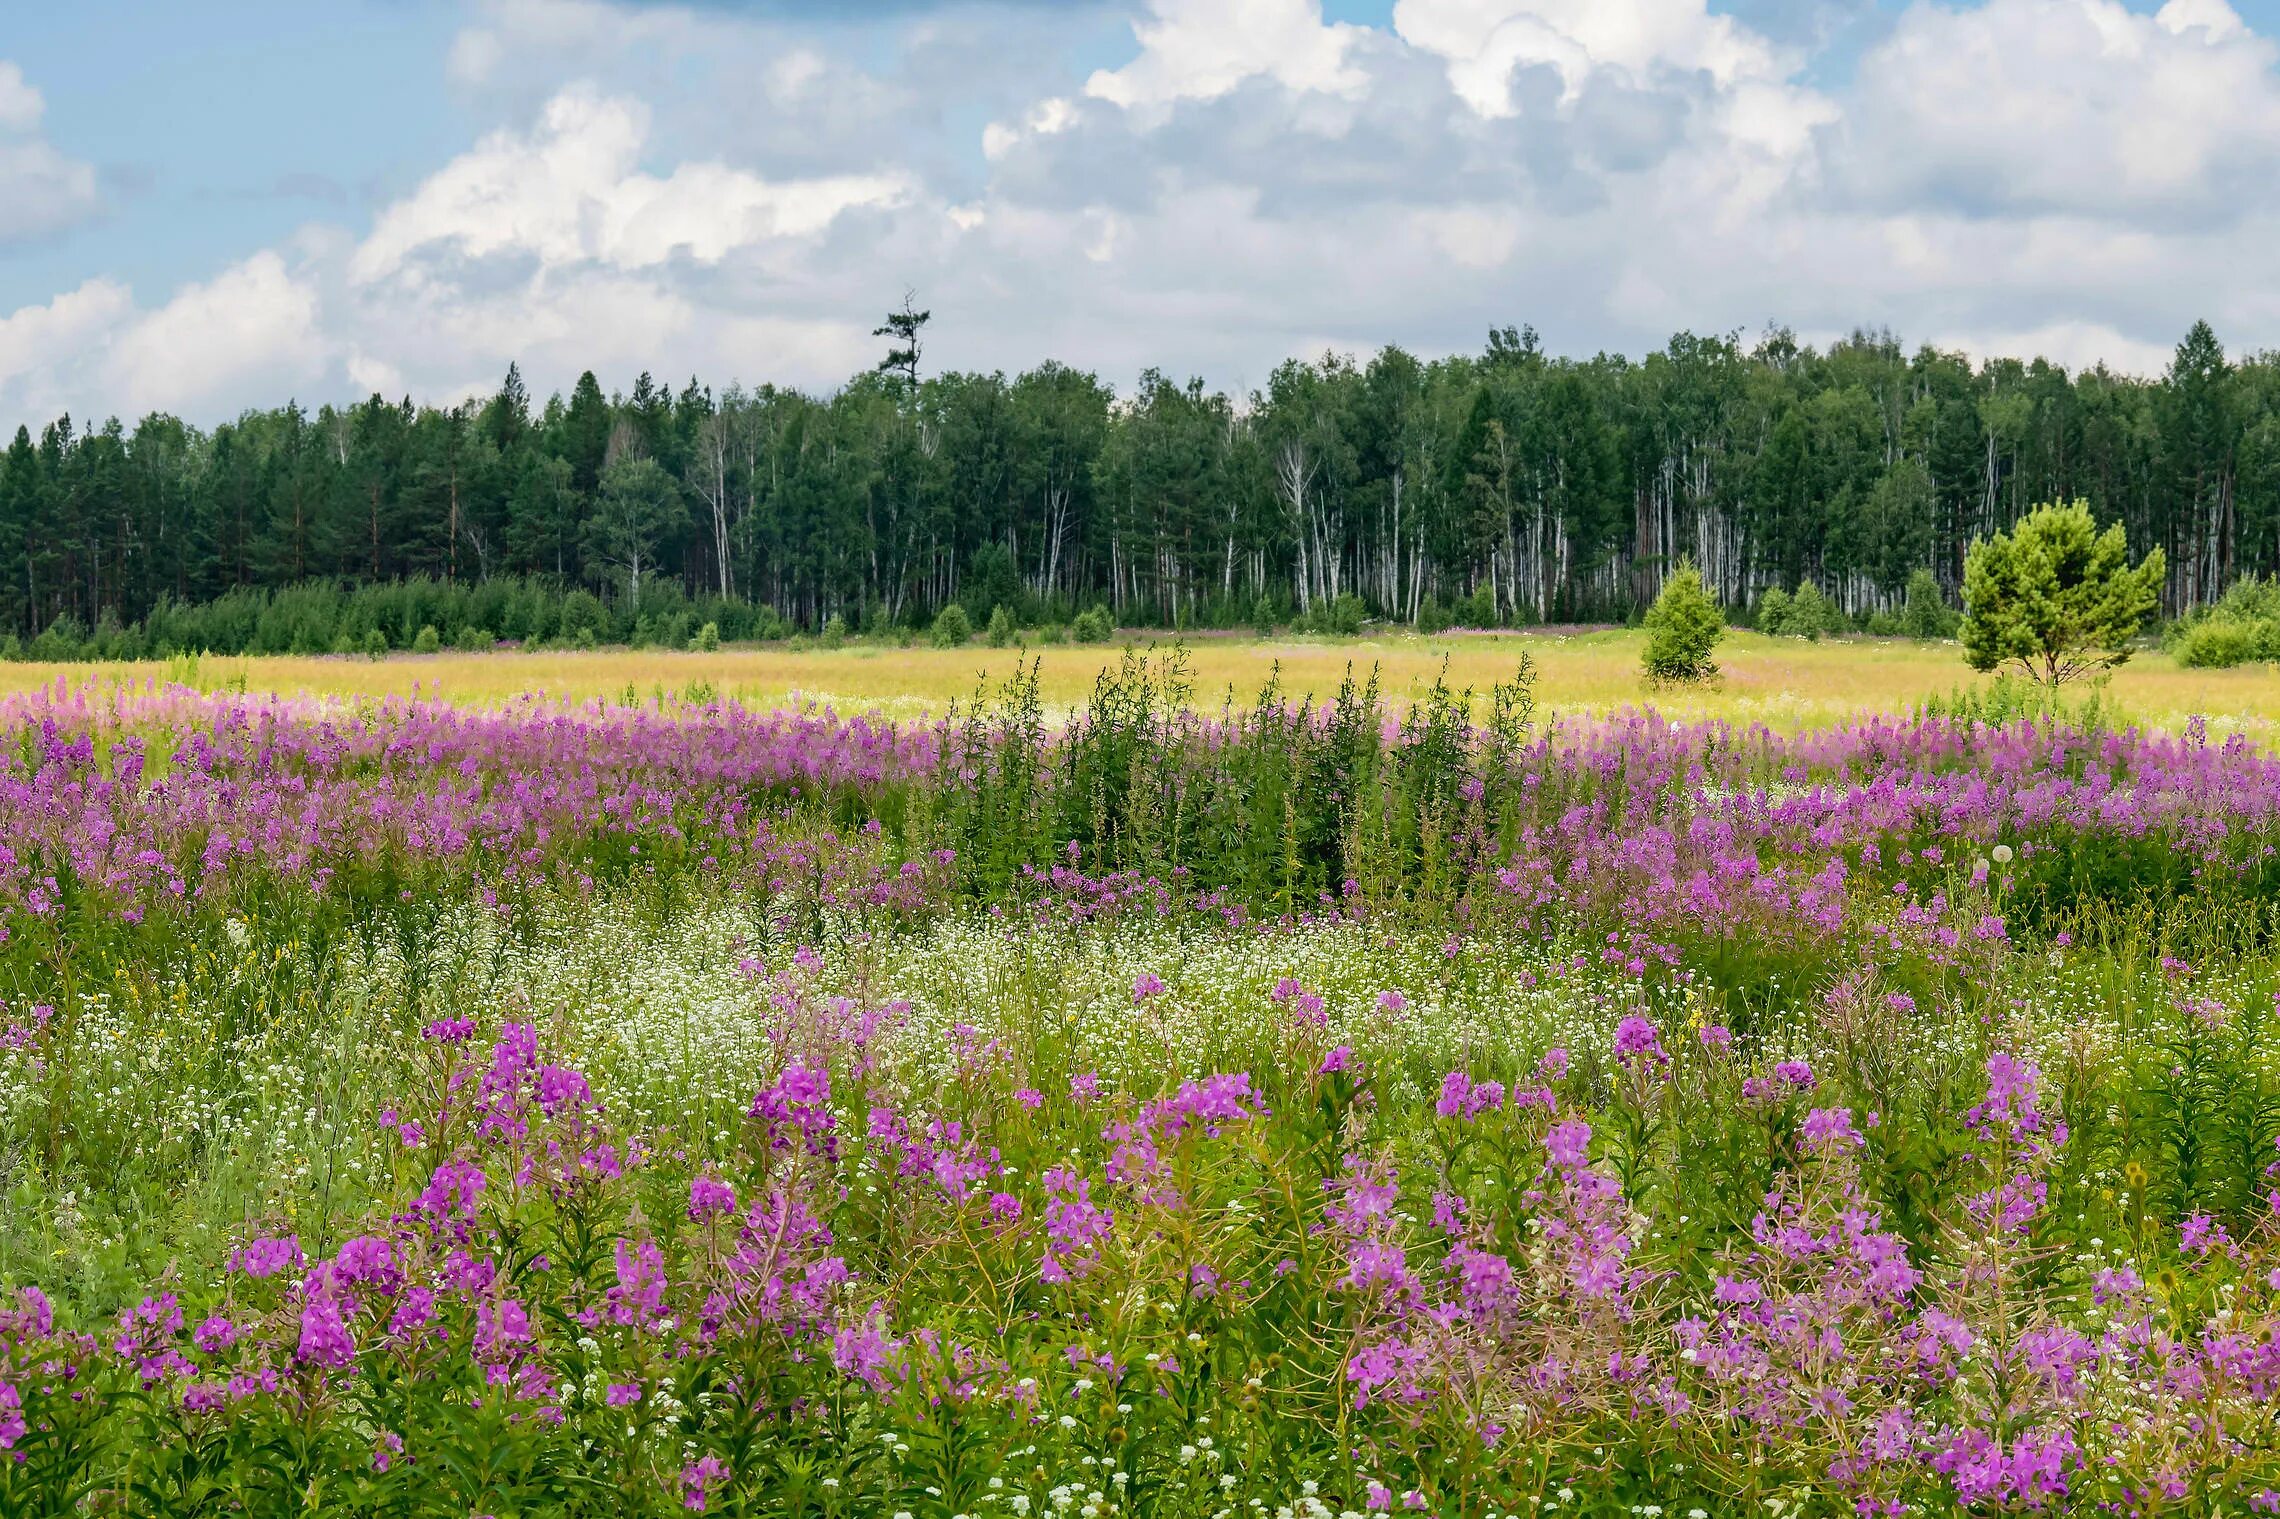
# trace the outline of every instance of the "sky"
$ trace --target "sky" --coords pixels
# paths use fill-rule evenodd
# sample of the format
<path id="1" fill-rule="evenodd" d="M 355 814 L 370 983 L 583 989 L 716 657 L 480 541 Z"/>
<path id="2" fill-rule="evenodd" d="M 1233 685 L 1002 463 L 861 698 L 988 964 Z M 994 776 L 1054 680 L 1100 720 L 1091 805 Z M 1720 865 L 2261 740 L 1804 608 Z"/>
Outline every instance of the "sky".
<path id="1" fill-rule="evenodd" d="M 16 10 L 0 33 L 0 425 L 169 411 L 206 426 L 253 406 L 406 396 L 439 404 L 493 390 L 511 361 L 542 396 L 591 368 L 612 391 L 636 377 L 833 387 L 884 351 L 871 331 L 907 291 L 929 311 L 924 367 L 1017 370 L 1057 358 L 1127 389 L 1146 367 L 1246 392 L 1285 359 L 1400 344 L 1425 356 L 1477 349 L 1491 325 L 1532 324 L 1555 353 L 1646 352 L 1680 331 L 1757 334 L 1777 324 L 1819 343 L 1865 326 L 1940 347 L 2157 373 L 2190 322 L 2206 317 L 2235 353 L 2280 345 L 2280 0 L 767 0 L 665 5 L 619 0 L 83 0 Z"/>

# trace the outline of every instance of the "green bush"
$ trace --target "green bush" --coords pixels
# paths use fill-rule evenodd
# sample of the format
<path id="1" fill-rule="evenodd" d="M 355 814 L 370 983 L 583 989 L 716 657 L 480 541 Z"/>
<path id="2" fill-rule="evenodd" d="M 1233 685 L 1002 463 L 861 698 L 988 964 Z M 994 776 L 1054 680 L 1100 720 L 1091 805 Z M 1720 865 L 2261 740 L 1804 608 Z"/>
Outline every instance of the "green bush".
<path id="1" fill-rule="evenodd" d="M 985 635 L 988 645 L 993 648 L 1006 648 L 1013 644 L 1016 638 L 1015 626 L 1005 604 L 1001 602 L 991 611 Z"/>
<path id="2" fill-rule="evenodd" d="M 827 650 L 836 650 L 843 647 L 847 636 L 847 625 L 843 615 L 834 612 L 823 624 L 818 637 L 819 646 Z"/>
<path id="3" fill-rule="evenodd" d="M 1727 631 L 1722 615 L 1691 562 L 1682 560 L 1663 588 L 1644 620 L 1649 636 L 1641 659 L 1648 678 L 1655 683 L 1678 683 L 1706 680 L 1718 674 L 1711 653 Z"/>
<path id="4" fill-rule="evenodd" d="M 954 648 L 962 646 L 970 640 L 973 634 L 971 621 L 964 607 L 955 601 L 943 606 L 932 625 L 930 636 L 934 646 L 940 648 Z"/>
<path id="5" fill-rule="evenodd" d="M 690 649 L 699 652 L 713 652 L 719 650 L 721 643 L 720 627 L 716 621 L 706 621 L 690 641 Z"/>
<path id="6" fill-rule="evenodd" d="M 2280 578 L 2250 577 L 2239 581 L 2208 609 L 2176 626 L 2170 637 L 2170 649 L 2180 665 L 2199 668 L 2227 667 L 2257 661 L 2280 661 Z"/>
<path id="7" fill-rule="evenodd" d="M 420 627 L 411 645 L 413 652 L 417 654 L 434 654 L 440 651 L 442 644 L 439 633 L 433 624 L 425 624 Z"/>
<path id="8" fill-rule="evenodd" d="M 384 658 L 388 652 L 389 647 L 386 635 L 376 627 L 367 631 L 362 641 L 361 650 L 368 658 L 377 659 Z"/>
<path id="9" fill-rule="evenodd" d="M 1904 601 L 1897 618 L 1898 630 L 1907 637 L 1925 640 L 1953 638 L 1961 617 L 1947 602 L 1933 573 L 1927 569 L 1918 569 L 1912 573 L 1907 584 Z"/>
<path id="10" fill-rule="evenodd" d="M 1416 611 L 1415 626 L 1420 634 L 1430 636 L 1443 632 L 1450 626 L 1449 613 L 1437 597 L 1429 594 L 1419 604 Z"/>
<path id="11" fill-rule="evenodd" d="M 1361 598 L 1350 592 L 1335 597 L 1324 608 L 1319 622 L 1323 631 L 1333 636 L 1352 637 L 1359 635 L 1366 619 L 1366 608 Z"/>
<path id="12" fill-rule="evenodd" d="M 454 646 L 462 652 L 486 652 L 493 648 L 497 641 L 495 636 L 488 628 L 477 626 L 463 626 L 454 637 Z"/>
<path id="13" fill-rule="evenodd" d="M 1106 607 L 1097 606 L 1079 613 L 1072 625 L 1072 632 L 1077 643 L 1096 644 L 1108 642 L 1114 636 L 1114 622 Z"/>
<path id="14" fill-rule="evenodd" d="M 1767 591 L 1760 602 L 1756 617 L 1757 631 L 1775 636 L 1793 636 L 1816 640 L 1825 634 L 1843 633 L 1850 628 L 1841 610 L 1812 580 L 1805 580 L 1794 593 L 1786 593 L 1777 587 Z"/>

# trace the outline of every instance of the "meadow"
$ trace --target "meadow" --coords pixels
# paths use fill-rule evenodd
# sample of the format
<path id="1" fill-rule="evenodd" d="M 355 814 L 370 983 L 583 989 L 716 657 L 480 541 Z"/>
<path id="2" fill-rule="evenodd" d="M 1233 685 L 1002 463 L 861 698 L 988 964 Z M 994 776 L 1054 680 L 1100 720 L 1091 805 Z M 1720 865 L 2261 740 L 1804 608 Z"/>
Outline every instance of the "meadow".
<path id="1" fill-rule="evenodd" d="M 814 703 L 906 721 L 931 716 L 1003 680 L 1021 660 L 1042 660 L 1041 691 L 1049 712 L 1061 717 L 1082 706 L 1099 676 L 1146 636 L 1130 635 L 1124 645 L 946 649 L 855 641 L 836 649 L 775 644 L 693 651 L 616 648 L 437 655 L 206 657 L 125 664 L 0 662 L 0 691 L 31 690 L 98 677 L 281 693 L 367 697 L 424 695 L 463 704 L 496 704 L 533 691 L 573 699 L 643 700 L 695 690 L 759 709 Z M 1641 703 L 1638 631 L 1595 629 L 1566 632 L 1407 634 L 1355 639 L 1182 635 L 1199 694 L 1215 703 L 1228 690 L 1247 701 L 1278 664 L 1290 691 L 1328 695 L 1351 666 L 1379 669 L 1388 698 L 1405 703 L 1445 674 L 1454 685 L 1486 689 L 1526 654 L 1537 668 L 1539 701 L 1549 710 L 1602 716 Z M 1714 685 L 1656 693 L 1657 710 L 1678 718 L 1716 718 L 1788 728 L 1836 722 L 1864 713 L 1907 713 L 1929 700 L 1982 691 L 1991 683 L 1965 666 L 1954 643 L 1862 638 L 1812 641 L 1735 631 L 1718 651 L 1722 677 Z M 2120 720 L 2173 729 L 2200 715 L 2220 734 L 2240 732 L 2268 745 L 2280 740 L 2280 682 L 2270 664 L 2187 669 L 2159 650 L 2147 650 L 2113 672 L 2103 695 Z"/>
<path id="2" fill-rule="evenodd" d="M 2280 782 L 2270 675 L 2132 662 L 2097 694 L 2046 704 L 1964 677 L 1952 647 L 1735 638 L 1718 689 L 1642 697 L 1630 634 L 1134 650 L 812 650 L 191 662 L 137 671 L 12 667 L 0 713 L 0 1514 L 1104 1516 L 2198 1514 L 2280 1511 Z"/>

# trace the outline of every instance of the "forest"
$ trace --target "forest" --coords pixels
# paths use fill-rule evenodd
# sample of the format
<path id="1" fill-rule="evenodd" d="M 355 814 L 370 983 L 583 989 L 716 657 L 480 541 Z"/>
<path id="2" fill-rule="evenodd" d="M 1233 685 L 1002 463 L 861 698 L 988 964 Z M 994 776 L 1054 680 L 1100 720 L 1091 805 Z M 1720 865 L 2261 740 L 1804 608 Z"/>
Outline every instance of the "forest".
<path id="1" fill-rule="evenodd" d="M 1237 396 L 1150 369 L 1122 394 L 1098 376 L 1052 361 L 1020 374 L 919 373 L 916 342 L 834 393 L 638 380 L 608 395 L 594 374 L 540 403 L 511 366 L 496 393 L 447 407 L 395 400 L 252 411 L 207 431 L 169 415 L 18 427 L 0 463 L 0 632 L 22 639 L 141 625 L 205 604 L 303 586 L 330 595 L 382 585 L 536 584 L 622 611 L 654 592 L 749 608 L 767 625 L 920 626 L 951 600 L 1059 619 L 1098 606 L 1129 625 L 1226 626 L 1360 602 L 1372 616 L 1407 622 L 1446 607 L 1502 624 L 1628 620 L 1653 599 L 1669 566 L 1688 557 L 1730 608 L 1811 583 L 1855 617 L 1898 606 L 1912 572 L 1928 568 L 1952 598 L 1968 546 L 2041 502 L 2087 498 L 2100 520 L 2124 523 L 2133 553 L 2166 552 L 2165 614 L 2202 607 L 2243 577 L 2280 572 L 2280 353 L 2229 359 L 2209 325 L 2195 324 L 2159 378 L 2010 358 L 1980 361 L 1865 330 L 1820 350 L 1775 327 L 1759 340 L 1682 334 L 1645 358 L 1553 356 L 1531 328 L 1494 328 L 1482 352 L 1426 361 L 1402 349 L 1283 362 L 1261 390 Z"/>

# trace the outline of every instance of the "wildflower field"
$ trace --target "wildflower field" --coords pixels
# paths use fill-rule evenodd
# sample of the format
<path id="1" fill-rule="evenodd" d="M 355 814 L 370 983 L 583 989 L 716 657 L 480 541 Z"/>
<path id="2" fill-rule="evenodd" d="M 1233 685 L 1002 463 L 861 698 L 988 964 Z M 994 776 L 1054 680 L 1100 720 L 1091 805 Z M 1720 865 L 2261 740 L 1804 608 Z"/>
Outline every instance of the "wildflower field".
<path id="1" fill-rule="evenodd" d="M 0 699 L 0 1515 L 470 1515 L 1147 1516 L 2209 1514 L 2280 1510 L 2280 757 L 2241 730 L 1967 699 L 1805 724 L 1561 705 L 1523 668 L 1470 692 L 1429 676 L 1219 697 L 1181 656 L 1126 656 L 1066 700 L 1010 661 L 982 700 L 919 719 L 710 700 L 294 696 L 100 679 Z"/>

